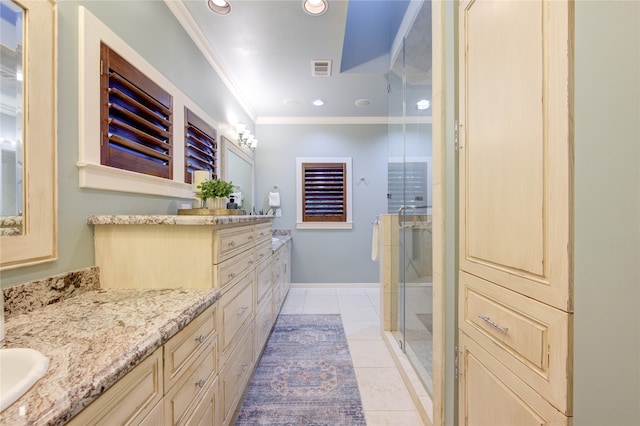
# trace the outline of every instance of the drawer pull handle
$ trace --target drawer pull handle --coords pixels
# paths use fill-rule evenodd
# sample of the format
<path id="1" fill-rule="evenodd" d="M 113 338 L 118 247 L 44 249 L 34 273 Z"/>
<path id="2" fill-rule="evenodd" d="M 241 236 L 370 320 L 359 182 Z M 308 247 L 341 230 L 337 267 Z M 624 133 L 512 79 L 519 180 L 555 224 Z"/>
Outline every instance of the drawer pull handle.
<path id="1" fill-rule="evenodd" d="M 245 314 L 248 309 L 248 307 L 247 306 L 240 308 L 237 314 L 239 316 L 241 316 Z"/>
<path id="2" fill-rule="evenodd" d="M 248 238 L 249 240 L 253 240 L 254 236 L 253 235 L 249 235 Z"/>
<path id="3" fill-rule="evenodd" d="M 507 333 L 508 329 L 507 327 L 503 327 L 492 321 L 489 317 L 480 315 L 478 317 L 496 329 L 505 334 Z"/>
<path id="4" fill-rule="evenodd" d="M 229 279 L 230 278 L 234 278 L 236 277 L 236 273 L 234 272 L 232 272 L 228 274 Z"/>
<path id="5" fill-rule="evenodd" d="M 198 379 L 200 380 L 196 381 L 195 385 L 200 388 L 202 388 L 205 384 L 206 383 L 205 379 Z"/>
<path id="6" fill-rule="evenodd" d="M 206 340 L 206 336 L 204 335 L 200 335 L 195 338 L 196 342 L 200 343 L 201 344 Z"/>
<path id="7" fill-rule="evenodd" d="M 253 263 L 253 260 L 249 260 L 248 263 L 249 265 L 253 265 L 254 261 Z"/>
<path id="8" fill-rule="evenodd" d="M 249 364 L 248 363 L 244 363 L 242 366 L 242 370 L 241 371 L 238 375 L 240 377 L 244 376 L 245 373 L 247 369 Z"/>
<path id="9" fill-rule="evenodd" d="M 236 244 L 234 240 L 233 240 L 229 242 L 228 245 L 230 247 L 235 247 Z"/>

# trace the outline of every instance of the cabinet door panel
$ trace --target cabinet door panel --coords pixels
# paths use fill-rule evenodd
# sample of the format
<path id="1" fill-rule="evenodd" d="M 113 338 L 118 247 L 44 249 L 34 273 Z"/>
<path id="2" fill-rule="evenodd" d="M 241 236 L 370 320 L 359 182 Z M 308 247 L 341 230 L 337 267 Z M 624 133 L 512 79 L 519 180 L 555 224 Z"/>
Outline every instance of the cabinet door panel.
<path id="1" fill-rule="evenodd" d="M 478 344 L 464 334 L 460 334 L 461 362 L 462 371 L 459 390 L 460 400 L 459 404 L 461 424 L 470 425 L 512 426 L 567 425 L 571 424 L 570 418 L 564 416 L 525 383 L 519 379 Z"/>
<path id="2" fill-rule="evenodd" d="M 465 2 L 461 7 L 460 22 L 461 29 L 460 122 L 460 268 L 471 273 L 566 311 L 571 311 L 570 273 L 571 235 L 569 224 L 570 202 L 571 143 L 569 129 L 571 115 L 569 98 L 570 82 L 570 29 L 568 24 L 571 8 L 570 2 L 558 1 L 511 2 L 486 0 Z"/>

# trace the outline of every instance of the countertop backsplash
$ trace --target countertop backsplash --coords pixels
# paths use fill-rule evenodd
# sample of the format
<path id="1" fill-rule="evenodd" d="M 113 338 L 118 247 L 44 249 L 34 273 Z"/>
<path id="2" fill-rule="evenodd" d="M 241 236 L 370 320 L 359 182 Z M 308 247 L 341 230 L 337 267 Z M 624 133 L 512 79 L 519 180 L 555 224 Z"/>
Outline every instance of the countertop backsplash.
<path id="1" fill-rule="evenodd" d="M 91 290 L 97 290 L 99 287 L 99 268 L 95 266 L 88 268 L 65 273 L 44 279 L 24 283 L 2 289 L 4 296 L 4 315 L 6 319 L 19 314 L 26 313 L 69 298 Z"/>

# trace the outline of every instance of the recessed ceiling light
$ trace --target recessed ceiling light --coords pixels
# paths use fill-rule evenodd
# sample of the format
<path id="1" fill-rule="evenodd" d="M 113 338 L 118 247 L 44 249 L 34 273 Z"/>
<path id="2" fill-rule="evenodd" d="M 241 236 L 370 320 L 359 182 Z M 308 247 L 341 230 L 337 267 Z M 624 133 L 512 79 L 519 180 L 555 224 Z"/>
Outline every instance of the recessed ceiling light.
<path id="1" fill-rule="evenodd" d="M 303 0 L 303 8 L 305 12 L 313 16 L 317 16 L 321 15 L 325 13 L 328 7 L 327 0 Z"/>
<path id="2" fill-rule="evenodd" d="M 226 15 L 230 13 L 231 11 L 231 6 L 229 2 L 225 0 L 208 0 L 208 6 L 214 13 L 222 15 Z"/>
<path id="3" fill-rule="evenodd" d="M 293 99 L 285 99 L 283 102 L 284 105 L 291 106 L 296 106 L 300 104 L 301 103 L 297 100 Z"/>
<path id="4" fill-rule="evenodd" d="M 425 99 L 422 99 L 416 103 L 416 108 L 419 110 L 425 110 L 429 108 L 430 106 L 430 101 Z"/>
<path id="5" fill-rule="evenodd" d="M 371 104 L 371 101 L 368 99 L 359 99 L 355 101 L 355 105 L 361 107 L 367 106 Z"/>
<path id="6" fill-rule="evenodd" d="M 322 106 L 324 105 L 324 101 L 320 99 L 317 99 L 312 102 L 314 106 Z"/>

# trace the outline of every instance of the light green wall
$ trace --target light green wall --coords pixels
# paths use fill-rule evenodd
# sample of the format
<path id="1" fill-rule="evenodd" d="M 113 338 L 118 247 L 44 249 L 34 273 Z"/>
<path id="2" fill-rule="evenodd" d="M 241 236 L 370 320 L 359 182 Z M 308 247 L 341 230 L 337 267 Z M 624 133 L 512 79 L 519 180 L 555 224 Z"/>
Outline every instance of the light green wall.
<path id="1" fill-rule="evenodd" d="M 378 214 L 386 212 L 387 171 L 387 125 L 363 125 L 356 124 L 340 125 L 265 125 L 257 126 L 260 143 L 256 151 L 256 197 L 258 209 L 268 209 L 267 196 L 274 185 L 278 185 L 281 195 L 282 216 L 274 219 L 273 227 L 291 229 L 293 233 L 292 258 L 292 281 L 296 283 L 368 283 L 379 282 L 379 264 L 371 260 L 372 225 Z M 353 177 L 353 230 L 296 230 L 296 157 L 352 157 Z M 357 184 L 361 177 L 366 178 L 366 183 Z"/>
<path id="2" fill-rule="evenodd" d="M 574 408 L 576 425 L 640 425 L 640 1 L 583 1 L 575 2 L 575 259 Z"/>
<path id="3" fill-rule="evenodd" d="M 5 271 L 0 274 L 2 287 L 47 277 L 94 265 L 93 237 L 92 228 L 86 224 L 86 217 L 93 214 L 175 214 L 182 201 L 162 197 L 82 189 L 78 188 L 78 170 L 76 166 L 78 152 L 78 6 L 83 5 L 110 28 L 211 116 L 215 121 L 224 122 L 229 111 L 233 111 L 239 119 L 248 123 L 249 119 L 162 1 L 66 1 L 58 1 L 58 223 L 58 245 L 59 257 L 57 261 L 34 266 Z"/>

